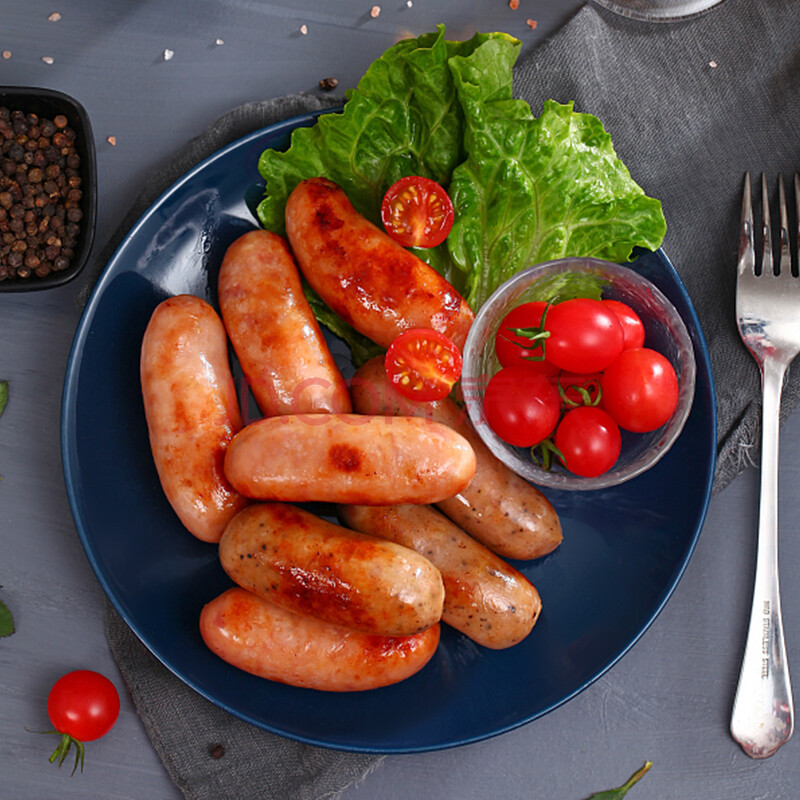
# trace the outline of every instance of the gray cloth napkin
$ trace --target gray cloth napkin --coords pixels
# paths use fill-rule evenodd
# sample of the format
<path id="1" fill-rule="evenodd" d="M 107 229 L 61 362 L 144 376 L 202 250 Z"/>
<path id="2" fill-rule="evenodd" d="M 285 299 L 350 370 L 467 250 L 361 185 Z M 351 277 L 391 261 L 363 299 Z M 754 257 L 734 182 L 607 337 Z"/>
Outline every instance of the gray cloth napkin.
<path id="1" fill-rule="evenodd" d="M 527 56 L 516 68 L 516 91 L 539 113 L 544 99 L 575 100 L 576 109 L 598 115 L 611 135 L 618 153 L 647 193 L 662 199 L 669 229 L 664 247 L 684 281 L 700 317 L 711 353 L 719 404 L 719 464 L 715 486 L 718 490 L 754 458 L 758 445 L 760 399 L 757 367 L 739 341 L 734 319 L 734 279 L 741 179 L 745 170 L 789 173 L 800 167 L 800 19 L 795 0 L 728 0 L 711 12 L 688 22 L 648 24 L 614 16 L 591 6 L 584 7 L 562 30 Z M 109 606 L 106 636 L 154 747 L 187 800 L 313 800 L 334 797 L 381 762 L 378 757 L 330 751 L 299 744 L 252 727 L 225 713 L 186 687 L 150 654 Z M 250 104 L 230 112 L 192 143 L 167 168 L 153 178 L 93 267 L 96 278 L 131 225 L 160 193 L 198 161 L 234 139 L 280 119 L 342 102 L 340 98 L 300 96 Z M 785 413 L 798 403 L 798 380 L 794 374 L 785 396 Z M 221 759 L 211 756 L 216 744 L 225 749 Z"/>

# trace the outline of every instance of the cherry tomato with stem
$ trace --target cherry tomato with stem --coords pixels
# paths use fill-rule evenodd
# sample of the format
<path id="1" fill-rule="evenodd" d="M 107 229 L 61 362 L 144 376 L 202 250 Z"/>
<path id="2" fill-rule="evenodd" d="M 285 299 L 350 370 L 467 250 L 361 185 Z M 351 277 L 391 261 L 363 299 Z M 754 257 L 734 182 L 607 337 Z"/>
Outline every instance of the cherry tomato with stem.
<path id="1" fill-rule="evenodd" d="M 431 179 L 415 175 L 402 178 L 390 187 L 385 194 L 381 206 L 381 218 L 387 234 L 405 247 L 415 247 L 430 248 L 442 243 L 447 237 L 452 227 L 454 219 L 454 211 L 452 201 L 444 188 Z"/>
<path id="2" fill-rule="evenodd" d="M 486 387 L 483 399 L 484 414 L 490 427 L 501 439 L 514 446 L 529 447 L 537 444 L 552 433 L 560 417 L 560 399 L 557 391 L 545 377 L 527 365 L 523 364 L 502 368 L 492 377 Z"/>
<path id="3" fill-rule="evenodd" d="M 601 404 L 623 429 L 639 433 L 647 432 L 658 429 L 668 421 L 677 407 L 679 388 L 677 376 L 671 363 L 665 356 L 649 348 L 634 348 L 623 352 L 605 371 L 601 383 L 603 394 Z"/>
<path id="4" fill-rule="evenodd" d="M 399 334 L 388 348 L 384 361 L 386 372 L 393 385 L 403 396 L 413 400 L 424 401 L 438 400 L 446 397 L 460 376 L 462 367 L 462 356 L 457 346 L 445 335 L 432 329 L 413 328 Z"/>
<path id="5" fill-rule="evenodd" d="M 74 745 L 75 748 L 75 762 L 72 773 L 79 767 L 83 771 L 85 750 L 84 743 L 98 739 L 109 732 L 117 720 L 120 709 L 119 695 L 113 683 L 103 675 L 91 670 L 77 670 L 65 674 L 54 684 L 49 693 L 47 703 L 47 712 L 55 730 L 47 732 L 61 735 L 60 743 L 49 759 L 51 763 L 58 761 L 59 768 Z"/>
<path id="6" fill-rule="evenodd" d="M 507 313 L 499 325 L 495 338 L 495 352 L 500 364 L 504 367 L 520 364 L 527 364 L 546 375 L 557 375 L 559 368 L 545 360 L 543 347 L 528 336 L 517 331 L 524 329 L 535 331 L 541 328 L 542 318 L 548 304 L 539 300 L 520 304 Z"/>
<path id="7" fill-rule="evenodd" d="M 589 298 L 576 298 L 552 305 L 546 313 L 544 327 L 549 334 L 545 344 L 545 358 L 551 363 L 567 371 L 577 373 L 592 373 L 604 370 L 622 351 L 624 337 L 622 327 L 615 313 L 603 305 L 602 301 Z"/>
<path id="8" fill-rule="evenodd" d="M 594 406 L 579 406 L 567 411 L 556 430 L 554 443 L 564 464 L 569 471 L 582 477 L 595 477 L 608 471 L 616 463 L 621 451 L 621 435 L 618 425 L 610 415 L 602 409 Z"/>
<path id="9" fill-rule="evenodd" d="M 612 309 L 616 315 L 623 329 L 623 349 L 629 349 L 644 346 L 645 338 L 645 331 L 643 322 L 637 313 L 627 304 L 617 300 L 611 299 L 605 299 L 600 301 L 607 307 Z"/>

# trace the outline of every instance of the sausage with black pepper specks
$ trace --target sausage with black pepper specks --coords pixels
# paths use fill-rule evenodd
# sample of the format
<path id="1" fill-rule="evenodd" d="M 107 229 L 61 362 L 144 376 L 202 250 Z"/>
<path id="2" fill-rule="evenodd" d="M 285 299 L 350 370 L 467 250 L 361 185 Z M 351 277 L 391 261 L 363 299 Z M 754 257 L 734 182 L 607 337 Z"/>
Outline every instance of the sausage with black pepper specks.
<path id="1" fill-rule="evenodd" d="M 236 515 L 228 525 L 220 542 L 219 556 L 223 569 L 240 586 L 292 611 L 372 634 L 398 636 L 416 633 L 437 623 L 441 619 L 444 590 L 441 574 L 426 557 L 396 543 L 341 527 L 293 505 L 278 503 L 253 504 Z"/>

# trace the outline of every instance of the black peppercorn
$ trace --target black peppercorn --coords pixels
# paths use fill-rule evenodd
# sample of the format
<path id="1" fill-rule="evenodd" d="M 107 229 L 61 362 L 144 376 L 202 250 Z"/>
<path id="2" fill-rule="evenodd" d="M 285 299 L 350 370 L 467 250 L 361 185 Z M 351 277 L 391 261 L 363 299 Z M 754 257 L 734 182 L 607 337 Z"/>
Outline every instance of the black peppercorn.
<path id="1" fill-rule="evenodd" d="M 82 206 L 84 197 L 80 173 L 81 160 L 75 144 L 77 136 L 65 114 L 59 114 L 49 119 L 17 109 L 0 107 L 0 282 L 9 279 L 27 279 L 33 276 L 41 278 L 68 268 L 73 259 L 84 214 Z"/>

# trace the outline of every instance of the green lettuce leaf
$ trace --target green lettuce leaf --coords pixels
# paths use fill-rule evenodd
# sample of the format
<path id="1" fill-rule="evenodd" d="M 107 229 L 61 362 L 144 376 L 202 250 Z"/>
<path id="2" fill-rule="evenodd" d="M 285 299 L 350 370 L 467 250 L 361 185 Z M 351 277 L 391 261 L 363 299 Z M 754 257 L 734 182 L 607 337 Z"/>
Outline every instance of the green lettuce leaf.
<path id="1" fill-rule="evenodd" d="M 378 224 L 381 200 L 386 190 L 398 179 L 409 174 L 424 175 L 446 186 L 454 169 L 464 158 L 464 119 L 448 64 L 455 55 L 467 59 L 486 41 L 497 39 L 516 41 L 504 33 L 477 34 L 467 42 L 452 42 L 445 39 L 444 25 L 437 30 L 414 39 L 402 40 L 388 50 L 370 66 L 355 90 L 348 92 L 343 112 L 322 115 L 313 127 L 294 130 L 288 151 L 267 150 L 260 156 L 258 169 L 265 181 L 265 196 L 257 208 L 257 215 L 264 228 L 280 233 L 285 231 L 284 212 L 287 197 L 297 183 L 306 178 L 324 176 L 340 185 L 358 211 Z"/>
<path id="2" fill-rule="evenodd" d="M 546 103 L 541 117 L 535 118 L 527 102 L 512 98 L 512 69 L 520 51 L 520 41 L 504 33 L 477 34 L 466 42 L 447 42 L 443 25 L 433 32 L 397 43 L 371 65 L 355 89 L 347 93 L 343 112 L 322 115 L 312 127 L 295 129 L 287 151 L 265 150 L 257 165 L 265 183 L 265 192 L 256 214 L 266 229 L 285 235 L 285 203 L 292 190 L 303 179 L 322 175 L 342 186 L 356 209 L 378 225 L 382 197 L 390 185 L 405 175 L 418 174 L 434 179 L 450 191 L 457 218 L 447 242 L 435 248 L 412 251 L 447 278 L 476 311 L 496 287 L 527 265 L 564 256 L 594 256 L 616 262 L 630 261 L 635 247 L 658 248 L 667 229 L 659 201 L 646 196 L 614 152 L 609 136 L 595 116 L 573 112 L 572 104 Z M 310 289 L 306 291 L 319 319 L 364 356 L 372 347 L 336 318 Z"/>
<path id="3" fill-rule="evenodd" d="M 645 195 L 616 154 L 609 135 L 595 116 L 574 112 L 572 103 L 563 105 L 547 100 L 542 115 L 535 119 L 527 102 L 512 99 L 510 84 L 487 89 L 484 78 L 467 61 L 456 57 L 450 63 L 466 119 L 465 137 L 468 157 L 455 171 L 449 189 L 456 211 L 456 221 L 447 243 L 454 261 L 468 272 L 466 299 L 477 310 L 496 287 L 526 266 L 566 256 L 590 256 L 620 263 L 631 259 L 635 246 L 658 249 L 667 229 L 660 202 Z"/>

